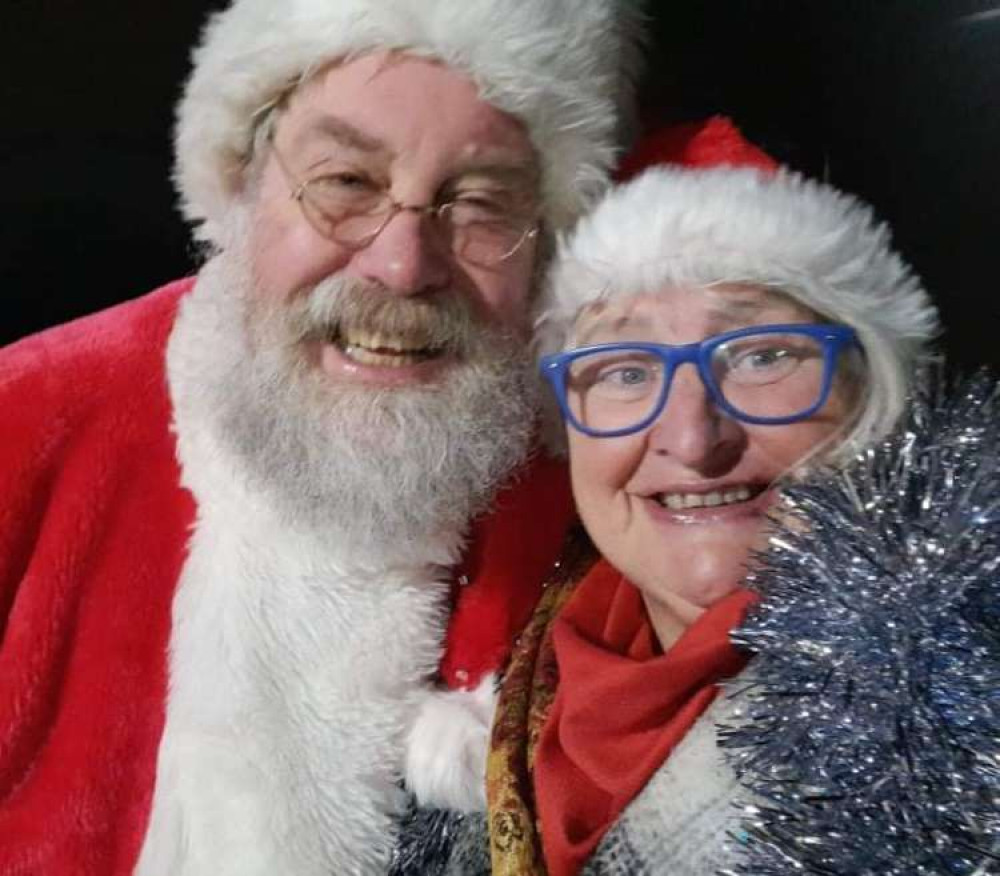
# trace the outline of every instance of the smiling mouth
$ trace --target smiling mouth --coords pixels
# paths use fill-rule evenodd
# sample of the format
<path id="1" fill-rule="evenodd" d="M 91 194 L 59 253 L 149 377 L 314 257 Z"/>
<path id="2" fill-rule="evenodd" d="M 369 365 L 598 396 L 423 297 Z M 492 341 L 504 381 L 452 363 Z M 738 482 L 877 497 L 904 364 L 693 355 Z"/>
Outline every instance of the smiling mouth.
<path id="1" fill-rule="evenodd" d="M 735 487 L 704 493 L 682 493 L 676 492 L 655 494 L 651 497 L 664 508 L 678 511 L 705 508 L 712 508 L 740 504 L 754 499 L 766 490 L 765 486 L 740 485 Z"/>
<path id="2" fill-rule="evenodd" d="M 372 366 L 392 368 L 401 368 L 429 361 L 441 357 L 444 352 L 443 348 L 431 345 L 429 338 L 421 333 L 415 333 L 408 336 L 354 329 L 342 329 L 335 334 L 331 341 L 345 356 L 360 364 Z"/>

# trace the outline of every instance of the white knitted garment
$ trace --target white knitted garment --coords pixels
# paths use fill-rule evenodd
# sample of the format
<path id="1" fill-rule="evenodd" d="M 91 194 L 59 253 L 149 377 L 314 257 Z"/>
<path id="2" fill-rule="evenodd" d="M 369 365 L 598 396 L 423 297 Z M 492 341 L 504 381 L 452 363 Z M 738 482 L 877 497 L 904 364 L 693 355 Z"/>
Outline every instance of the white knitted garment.
<path id="1" fill-rule="evenodd" d="M 732 803 L 739 789 L 735 775 L 727 765 L 717 744 L 716 724 L 727 717 L 734 703 L 722 694 L 697 722 L 603 840 L 594 856 L 584 869 L 584 876 L 702 876 L 716 876 L 720 869 L 733 861 L 734 854 L 726 840 L 728 831 L 736 832 L 738 812 Z"/>

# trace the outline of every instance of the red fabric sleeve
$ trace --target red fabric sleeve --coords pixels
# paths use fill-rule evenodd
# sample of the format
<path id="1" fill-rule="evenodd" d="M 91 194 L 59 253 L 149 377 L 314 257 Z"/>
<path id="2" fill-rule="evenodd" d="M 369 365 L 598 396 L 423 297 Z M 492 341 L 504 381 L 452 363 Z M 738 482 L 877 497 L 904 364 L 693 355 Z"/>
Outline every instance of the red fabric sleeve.
<path id="1" fill-rule="evenodd" d="M 163 721 L 171 602 L 193 513 L 192 500 L 178 485 L 163 356 L 178 299 L 191 284 L 188 280 L 106 312 L 34 336 L 0 351 L 0 623 L 0 872 L 55 876 L 124 876 L 132 871 L 146 824 Z"/>

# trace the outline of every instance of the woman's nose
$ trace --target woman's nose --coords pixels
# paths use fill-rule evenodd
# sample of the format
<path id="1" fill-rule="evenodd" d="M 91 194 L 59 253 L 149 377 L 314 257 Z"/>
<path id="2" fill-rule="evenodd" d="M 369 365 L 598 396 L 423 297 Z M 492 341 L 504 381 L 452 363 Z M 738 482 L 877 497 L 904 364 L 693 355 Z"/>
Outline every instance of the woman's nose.
<path id="1" fill-rule="evenodd" d="M 373 241 L 354 255 L 352 261 L 353 269 L 365 279 L 379 283 L 389 291 L 402 295 L 415 295 L 444 289 L 452 280 L 452 259 L 450 250 L 434 229 L 432 218 L 419 211 L 402 209 L 396 213 Z"/>
<path id="2" fill-rule="evenodd" d="M 688 468 L 708 476 L 716 476 L 730 469 L 738 462 L 746 443 L 746 433 L 742 424 L 728 417 L 718 410 L 695 368 L 689 365 L 679 367 L 674 374 L 665 406 L 649 431 L 649 449 L 658 454 L 669 456 Z"/>

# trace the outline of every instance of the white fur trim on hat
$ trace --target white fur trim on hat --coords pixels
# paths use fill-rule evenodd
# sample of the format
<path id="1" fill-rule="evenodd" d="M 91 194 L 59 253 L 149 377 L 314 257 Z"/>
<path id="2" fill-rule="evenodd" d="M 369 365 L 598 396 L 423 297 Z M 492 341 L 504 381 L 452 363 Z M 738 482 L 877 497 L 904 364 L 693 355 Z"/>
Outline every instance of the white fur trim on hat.
<path id="1" fill-rule="evenodd" d="M 175 180 L 186 218 L 203 224 L 198 236 L 216 240 L 218 223 L 241 184 L 257 114 L 293 85 L 334 61 L 371 50 L 396 49 L 439 59 L 474 79 L 486 100 L 524 122 L 542 163 L 544 208 L 548 222 L 555 230 L 568 226 L 603 188 L 622 141 L 623 123 L 628 123 L 637 68 L 641 16 L 638 0 L 235 0 L 230 7 L 212 17 L 193 56 L 194 68 L 177 111 Z"/>
<path id="2" fill-rule="evenodd" d="M 831 187 L 782 169 L 774 174 L 746 168 L 690 169 L 657 167 L 609 193 L 567 240 L 562 241 L 541 306 L 536 342 L 542 354 L 564 349 L 582 307 L 599 299 L 654 292 L 668 287 L 702 288 L 724 282 L 776 288 L 831 321 L 853 327 L 864 350 L 867 373 L 865 401 L 849 432 L 830 457 L 847 455 L 888 433 L 901 414 L 917 362 L 938 330 L 937 312 L 915 274 L 891 248 L 891 234 L 864 203 Z"/>
<path id="3" fill-rule="evenodd" d="M 867 352 L 881 345 L 915 351 L 938 331 L 937 312 L 915 274 L 891 248 L 889 228 L 876 220 L 870 206 L 831 187 L 785 170 L 773 174 L 751 169 L 691 169 L 658 167 L 611 191 L 561 246 L 542 305 L 539 341 L 545 353 L 562 347 L 581 308 L 592 301 L 621 294 L 651 292 L 669 285 L 701 287 L 721 283 L 744 283 L 777 288 L 832 321 L 854 327 Z"/>

